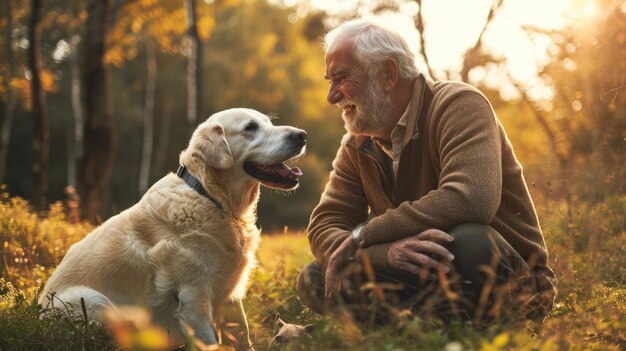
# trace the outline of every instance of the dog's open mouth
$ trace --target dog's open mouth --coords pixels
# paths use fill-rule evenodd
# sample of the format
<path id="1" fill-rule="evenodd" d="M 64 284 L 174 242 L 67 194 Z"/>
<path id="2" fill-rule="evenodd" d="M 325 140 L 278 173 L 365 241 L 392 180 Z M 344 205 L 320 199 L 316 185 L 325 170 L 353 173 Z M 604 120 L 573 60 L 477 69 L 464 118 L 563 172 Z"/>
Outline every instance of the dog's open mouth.
<path id="1" fill-rule="evenodd" d="M 250 161 L 246 161 L 243 166 L 245 171 L 251 176 L 259 180 L 263 185 L 271 188 L 288 189 L 292 189 L 296 187 L 299 182 L 298 178 L 304 174 L 298 167 L 291 168 L 283 163 L 272 165 L 264 165 Z"/>

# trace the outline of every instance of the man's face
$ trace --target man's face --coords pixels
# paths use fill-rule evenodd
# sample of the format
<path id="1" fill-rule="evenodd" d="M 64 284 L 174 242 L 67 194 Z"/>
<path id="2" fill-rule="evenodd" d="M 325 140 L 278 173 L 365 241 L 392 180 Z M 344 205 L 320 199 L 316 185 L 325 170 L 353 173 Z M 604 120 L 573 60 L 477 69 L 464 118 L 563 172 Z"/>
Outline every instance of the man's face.
<path id="1" fill-rule="evenodd" d="M 335 105 L 343 110 L 342 116 L 346 130 L 352 134 L 359 135 L 377 135 L 382 132 L 384 119 L 391 110 L 391 104 L 380 83 L 376 78 L 370 78 L 365 69 L 352 55 L 352 45 L 350 41 L 344 41 L 333 46 L 326 56 L 326 78 L 331 82 L 327 98 L 329 104 Z"/>

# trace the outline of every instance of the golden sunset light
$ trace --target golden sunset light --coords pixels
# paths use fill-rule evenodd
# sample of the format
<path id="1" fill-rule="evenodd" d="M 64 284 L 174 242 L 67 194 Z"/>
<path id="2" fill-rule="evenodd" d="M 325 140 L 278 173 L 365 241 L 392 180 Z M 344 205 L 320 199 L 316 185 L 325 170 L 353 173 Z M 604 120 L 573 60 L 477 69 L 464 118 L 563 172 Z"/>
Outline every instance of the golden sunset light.
<path id="1" fill-rule="evenodd" d="M 595 14 L 595 6 L 593 0 L 509 0 L 504 3 L 486 29 L 483 39 L 485 48 L 496 57 L 503 59 L 508 70 L 512 77 L 522 82 L 533 91 L 533 97 L 544 100 L 552 98 L 553 92 L 542 83 L 536 74 L 546 63 L 548 58 L 547 51 L 550 43 L 547 39 L 530 35 L 524 28 L 529 27 L 548 31 L 561 28 L 569 21 L 590 21 Z M 440 79 L 446 76 L 446 72 L 456 72 L 461 65 L 464 52 L 476 44 L 479 34 L 484 28 L 489 10 L 494 2 L 490 0 L 441 0 L 433 1 L 423 0 L 423 15 L 425 19 L 425 44 L 431 67 Z M 381 21 L 403 33 L 409 33 L 411 39 L 409 43 L 415 51 L 419 67 L 424 68 L 423 58 L 419 53 L 419 39 L 414 20 L 418 10 L 417 2 L 407 2 L 400 6 L 400 13 L 380 13 Z M 509 98 L 519 97 L 514 89 L 507 81 L 506 77 L 481 69 L 475 71 L 471 77 L 474 81 L 483 80 L 489 85 L 502 89 L 503 96 Z M 340 15 L 362 2 L 355 0 L 310 0 L 310 7 L 320 9 Z M 361 15 L 371 15 L 366 6 L 362 6 Z M 299 4 L 297 0 L 287 0 L 286 4 Z"/>
<path id="2" fill-rule="evenodd" d="M 135 350 L 452 351 L 538 350 L 542 351 L 623 350 L 626 345 L 626 27 L 626 0 L 0 0 L 0 350 L 101 351 Z"/>

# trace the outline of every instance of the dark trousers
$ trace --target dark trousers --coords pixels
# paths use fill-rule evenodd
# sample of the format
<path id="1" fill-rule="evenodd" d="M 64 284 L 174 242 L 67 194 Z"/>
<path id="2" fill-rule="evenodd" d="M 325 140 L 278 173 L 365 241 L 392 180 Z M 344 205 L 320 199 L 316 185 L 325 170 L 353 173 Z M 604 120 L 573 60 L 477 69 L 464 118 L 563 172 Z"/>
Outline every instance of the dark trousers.
<path id="1" fill-rule="evenodd" d="M 445 246 L 455 256 L 449 273 L 439 275 L 427 269 L 418 275 L 399 270 L 382 271 L 368 274 L 367 269 L 362 263 L 353 265 L 351 273 L 342 282 L 341 292 L 330 298 L 324 297 L 325 267 L 315 261 L 304 267 L 298 278 L 297 288 L 299 297 L 303 303 L 317 313 L 333 315 L 350 315 L 354 321 L 362 323 L 387 321 L 398 317 L 407 311 L 424 318 L 436 318 L 444 322 L 455 320 L 470 320 L 476 323 L 508 318 L 541 320 L 552 306 L 555 290 L 550 280 L 541 274 L 535 272 L 501 235 L 489 226 L 474 224 L 463 224 L 449 231 L 455 241 Z"/>

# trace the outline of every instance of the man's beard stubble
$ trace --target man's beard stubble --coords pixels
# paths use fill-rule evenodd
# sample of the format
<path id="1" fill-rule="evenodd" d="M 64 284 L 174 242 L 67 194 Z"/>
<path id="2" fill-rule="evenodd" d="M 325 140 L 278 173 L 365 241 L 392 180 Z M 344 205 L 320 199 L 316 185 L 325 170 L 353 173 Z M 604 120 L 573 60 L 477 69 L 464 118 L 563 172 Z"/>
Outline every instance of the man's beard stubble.
<path id="1" fill-rule="evenodd" d="M 357 112 L 351 121 L 344 119 L 344 126 L 347 131 L 354 135 L 368 135 L 372 136 L 372 133 L 378 132 L 379 133 L 383 131 L 385 126 L 384 122 L 390 113 L 392 108 L 390 100 L 382 88 L 374 79 L 370 79 L 367 90 L 359 99 L 353 102 L 357 107 Z"/>

